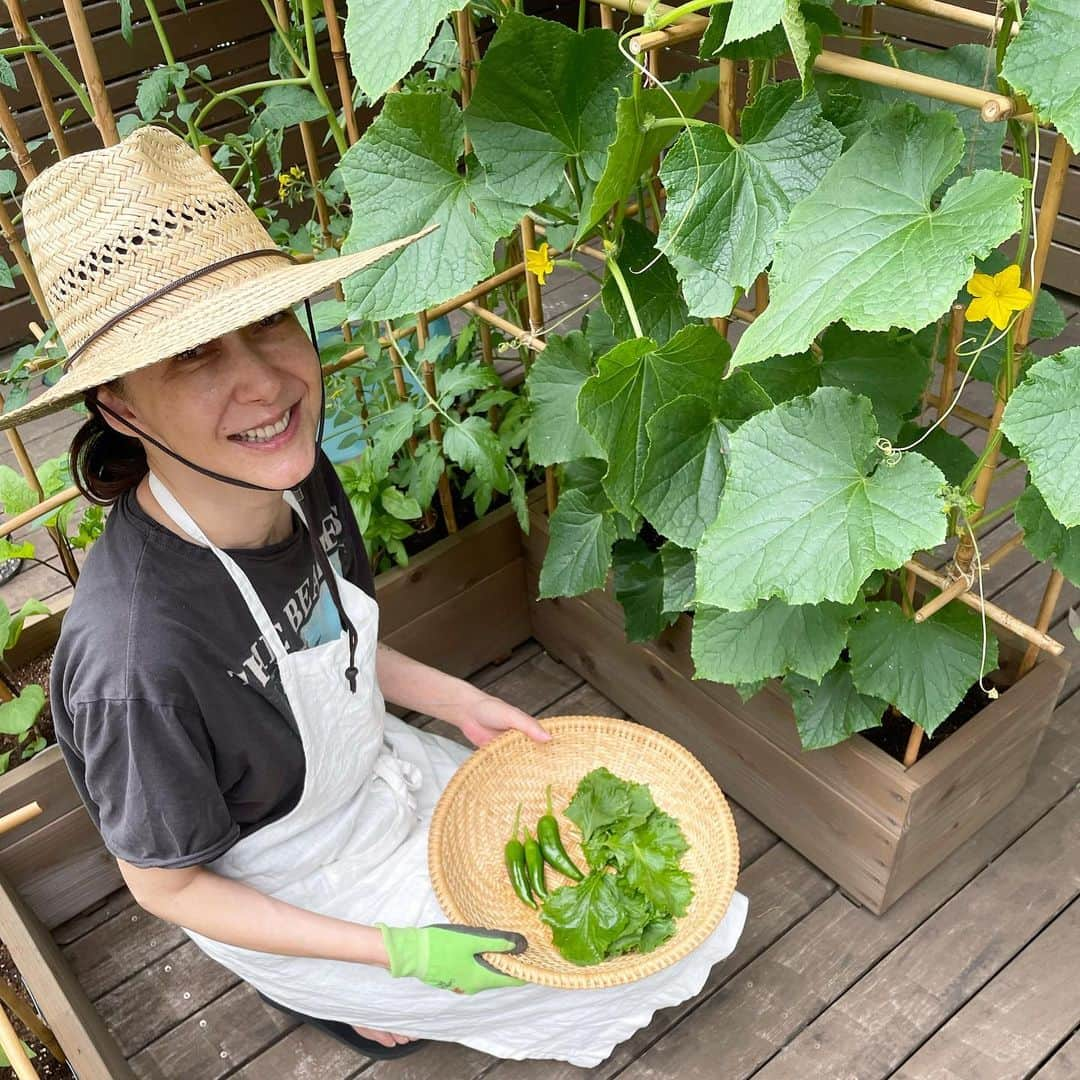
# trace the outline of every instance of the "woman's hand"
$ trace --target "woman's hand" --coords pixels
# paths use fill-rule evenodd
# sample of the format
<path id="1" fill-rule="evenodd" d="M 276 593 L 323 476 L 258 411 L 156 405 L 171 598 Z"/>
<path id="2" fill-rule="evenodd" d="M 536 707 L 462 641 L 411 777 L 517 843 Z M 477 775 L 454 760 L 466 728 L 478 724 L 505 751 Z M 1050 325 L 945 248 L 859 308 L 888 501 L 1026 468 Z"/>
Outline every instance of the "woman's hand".
<path id="1" fill-rule="evenodd" d="M 518 730 L 539 743 L 548 741 L 551 737 L 536 719 L 514 706 L 491 695 L 480 692 L 476 698 L 461 707 L 459 715 L 451 719 L 475 746 L 482 747 L 506 730 Z"/>

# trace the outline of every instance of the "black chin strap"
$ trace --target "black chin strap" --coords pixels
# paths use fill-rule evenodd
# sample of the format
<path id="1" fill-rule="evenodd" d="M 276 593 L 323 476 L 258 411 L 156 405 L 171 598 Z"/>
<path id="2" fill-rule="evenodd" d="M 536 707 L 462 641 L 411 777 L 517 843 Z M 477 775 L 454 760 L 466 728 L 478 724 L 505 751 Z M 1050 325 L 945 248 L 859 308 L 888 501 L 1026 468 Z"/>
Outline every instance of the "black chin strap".
<path id="1" fill-rule="evenodd" d="M 312 469 L 302 481 L 291 489 L 300 504 L 306 506 L 307 532 L 317 566 L 328 588 L 349 643 L 349 663 L 345 673 L 351 692 L 356 693 L 358 673 L 356 662 L 358 634 L 344 607 L 335 572 L 321 541 L 321 530 L 315 527 L 327 517 L 329 508 L 324 485 L 315 482 L 324 433 L 326 395 L 319 362 L 318 342 L 310 302 L 304 301 L 310 335 L 320 369 L 320 415 L 315 448 L 315 461 Z M 221 482 L 251 490 L 279 492 L 285 490 L 262 486 L 242 479 L 225 475 L 191 461 L 139 428 L 97 399 L 96 406 L 144 440 L 174 459 L 203 475 Z"/>

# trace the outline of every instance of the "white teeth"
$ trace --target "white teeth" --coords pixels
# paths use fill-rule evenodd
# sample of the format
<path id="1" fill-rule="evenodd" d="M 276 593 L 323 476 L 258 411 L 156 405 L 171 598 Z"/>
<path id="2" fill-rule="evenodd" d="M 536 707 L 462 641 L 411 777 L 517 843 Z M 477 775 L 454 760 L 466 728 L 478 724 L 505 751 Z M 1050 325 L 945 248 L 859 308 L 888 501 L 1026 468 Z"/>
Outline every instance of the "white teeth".
<path id="1" fill-rule="evenodd" d="M 234 436 L 236 440 L 252 442 L 265 441 L 282 433 L 287 427 L 291 418 L 291 408 L 285 412 L 279 421 L 273 425 L 249 429 Z"/>

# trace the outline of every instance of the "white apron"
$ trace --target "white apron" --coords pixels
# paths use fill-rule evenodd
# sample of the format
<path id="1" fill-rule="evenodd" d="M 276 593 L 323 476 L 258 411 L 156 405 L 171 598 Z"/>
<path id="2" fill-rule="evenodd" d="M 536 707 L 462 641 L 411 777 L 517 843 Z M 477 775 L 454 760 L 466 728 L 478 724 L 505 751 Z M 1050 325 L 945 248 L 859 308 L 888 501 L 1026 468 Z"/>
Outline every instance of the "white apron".
<path id="1" fill-rule="evenodd" d="M 159 503 L 192 540 L 211 549 L 233 580 L 278 663 L 281 681 L 301 737 L 305 759 L 305 781 L 300 799 L 290 813 L 244 837 L 206 868 L 296 906 L 357 923 L 420 926 L 448 921 L 431 890 L 427 865 L 428 828 L 439 794 L 470 751 L 447 739 L 413 728 L 386 711 L 375 673 L 378 605 L 361 589 L 338 577 L 342 602 L 359 636 L 357 693 L 350 692 L 344 673 L 348 660 L 347 636 L 290 653 L 246 576 L 226 553 L 214 546 L 158 479 L 151 475 L 150 485 Z M 597 990 L 561 990 L 533 985 L 487 991 L 469 997 L 434 988 L 412 978 L 395 979 L 381 967 L 341 961 L 273 955 L 221 943 L 185 928 L 187 934 L 209 955 L 275 1001 L 303 1014 L 396 1032 L 408 1036 L 461 1043 L 500 1058 L 561 1059 L 582 1067 L 595 1066 L 650 1019 L 655 1011 L 688 1000 L 702 988 L 712 966 L 732 953 L 746 920 L 747 900 L 737 892 L 722 923 L 696 951 L 671 967 L 632 984 Z M 304 516 L 290 494 L 284 497 Z"/>

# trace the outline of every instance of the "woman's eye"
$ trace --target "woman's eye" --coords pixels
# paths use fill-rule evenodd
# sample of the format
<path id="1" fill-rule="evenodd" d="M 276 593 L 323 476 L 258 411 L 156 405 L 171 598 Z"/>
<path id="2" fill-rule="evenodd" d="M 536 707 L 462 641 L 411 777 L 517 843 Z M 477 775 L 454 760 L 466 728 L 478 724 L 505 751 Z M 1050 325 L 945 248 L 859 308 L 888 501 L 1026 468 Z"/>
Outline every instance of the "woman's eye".
<path id="1" fill-rule="evenodd" d="M 279 324 L 285 320 L 289 313 L 286 309 L 267 316 L 259 320 L 258 325 L 266 328 L 274 326 Z"/>
<path id="2" fill-rule="evenodd" d="M 189 362 L 198 359 L 201 354 L 201 346 L 197 346 L 178 353 L 174 355 L 174 359 L 181 362 Z"/>

